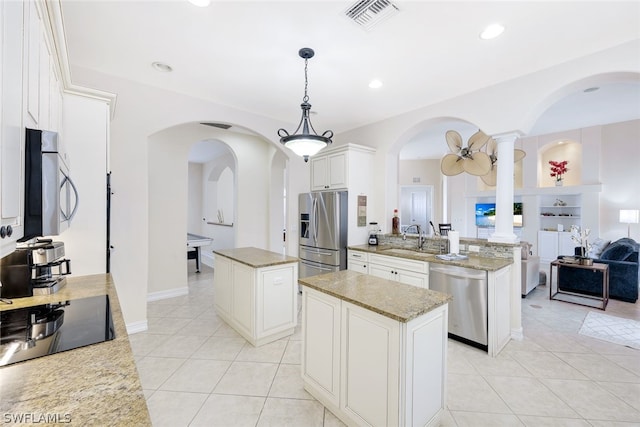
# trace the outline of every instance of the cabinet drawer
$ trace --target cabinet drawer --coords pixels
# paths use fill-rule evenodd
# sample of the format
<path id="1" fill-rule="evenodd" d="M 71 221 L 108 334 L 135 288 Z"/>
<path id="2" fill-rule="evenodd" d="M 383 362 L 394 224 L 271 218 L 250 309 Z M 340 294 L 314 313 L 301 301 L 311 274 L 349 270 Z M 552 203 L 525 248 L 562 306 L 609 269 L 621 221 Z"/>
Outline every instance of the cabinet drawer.
<path id="1" fill-rule="evenodd" d="M 354 260 L 352 261 L 367 262 L 368 260 L 368 254 L 365 252 L 349 250 L 347 256 L 349 261 Z"/>
<path id="2" fill-rule="evenodd" d="M 420 261 L 403 258 L 386 256 L 374 254 L 369 254 L 369 264 L 381 264 L 393 268 L 401 269 L 421 273 L 428 273 L 428 263 L 424 261 Z"/>

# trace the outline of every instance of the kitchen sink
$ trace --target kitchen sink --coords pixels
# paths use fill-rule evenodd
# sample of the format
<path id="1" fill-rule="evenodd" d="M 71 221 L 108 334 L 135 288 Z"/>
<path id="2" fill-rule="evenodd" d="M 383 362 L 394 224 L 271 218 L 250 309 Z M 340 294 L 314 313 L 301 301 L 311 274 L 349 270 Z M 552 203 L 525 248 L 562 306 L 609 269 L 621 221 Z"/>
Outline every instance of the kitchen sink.
<path id="1" fill-rule="evenodd" d="M 410 249 L 396 248 L 391 248 L 387 249 L 383 249 L 382 253 L 394 254 L 398 255 L 411 256 L 415 257 L 416 256 L 426 258 L 431 257 L 434 255 L 429 253 Z"/>

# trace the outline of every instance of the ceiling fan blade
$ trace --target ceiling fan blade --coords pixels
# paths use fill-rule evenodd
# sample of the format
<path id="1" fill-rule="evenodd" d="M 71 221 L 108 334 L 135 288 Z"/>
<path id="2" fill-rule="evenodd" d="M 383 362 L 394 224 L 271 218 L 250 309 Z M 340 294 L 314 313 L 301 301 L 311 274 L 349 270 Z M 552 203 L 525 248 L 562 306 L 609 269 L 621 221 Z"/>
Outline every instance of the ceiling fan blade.
<path id="1" fill-rule="evenodd" d="M 517 149 L 515 149 L 514 152 L 514 162 L 517 162 L 523 159 L 526 155 L 526 154 L 523 150 Z"/>
<path id="2" fill-rule="evenodd" d="M 497 165 L 493 165 L 489 173 L 485 175 L 481 176 L 482 181 L 488 186 L 496 186 L 497 180 Z"/>
<path id="3" fill-rule="evenodd" d="M 479 130 L 479 131 L 474 134 L 470 137 L 468 142 L 468 146 L 471 151 L 478 151 L 484 146 L 488 143 L 491 138 L 483 132 Z"/>
<path id="4" fill-rule="evenodd" d="M 488 155 L 493 156 L 497 158 L 497 142 L 492 137 L 487 143 L 485 150 L 486 151 Z"/>
<path id="5" fill-rule="evenodd" d="M 482 176 L 487 174 L 491 169 L 492 163 L 490 157 L 486 153 L 482 152 L 476 152 L 469 158 L 462 162 L 464 171 L 472 175 L 478 176 Z"/>
<path id="6" fill-rule="evenodd" d="M 452 176 L 460 174 L 464 171 L 463 164 L 464 163 L 463 159 L 458 156 L 454 154 L 446 154 L 441 161 L 441 170 L 444 175 L 448 176 Z"/>
<path id="7" fill-rule="evenodd" d="M 453 130 L 448 130 L 445 135 L 446 141 L 450 149 L 453 153 L 457 153 L 461 151 L 463 145 L 462 138 L 458 132 Z"/>

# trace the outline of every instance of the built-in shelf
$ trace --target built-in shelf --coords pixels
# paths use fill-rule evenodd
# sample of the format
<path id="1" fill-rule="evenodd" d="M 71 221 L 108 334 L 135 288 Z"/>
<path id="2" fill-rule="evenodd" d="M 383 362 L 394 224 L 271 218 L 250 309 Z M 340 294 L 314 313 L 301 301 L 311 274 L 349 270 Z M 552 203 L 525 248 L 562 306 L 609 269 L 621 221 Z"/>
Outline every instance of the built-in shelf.
<path id="1" fill-rule="evenodd" d="M 224 226 L 229 227 L 233 227 L 233 223 L 228 224 L 226 223 L 211 222 L 207 221 L 207 224 L 211 225 Z"/>

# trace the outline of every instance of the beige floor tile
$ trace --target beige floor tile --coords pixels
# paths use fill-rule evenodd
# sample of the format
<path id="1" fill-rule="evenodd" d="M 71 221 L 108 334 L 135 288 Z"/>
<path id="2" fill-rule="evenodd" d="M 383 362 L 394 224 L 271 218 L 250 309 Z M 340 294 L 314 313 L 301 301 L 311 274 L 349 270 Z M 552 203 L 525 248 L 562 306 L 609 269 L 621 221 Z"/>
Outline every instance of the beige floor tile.
<path id="1" fill-rule="evenodd" d="M 480 357 L 468 357 L 466 358 L 473 367 L 477 373 L 483 376 L 491 376 L 496 375 L 520 377 L 530 377 L 533 375 L 519 363 L 510 356 L 508 352 L 495 357 L 491 357 L 485 354 Z"/>
<path id="2" fill-rule="evenodd" d="M 310 394 L 305 391 L 303 381 L 301 375 L 301 369 L 300 365 L 294 365 L 280 364 L 269 393 L 269 397 L 273 397 L 299 399 L 312 400 L 313 398 Z"/>
<path id="3" fill-rule="evenodd" d="M 587 379 L 587 377 L 554 354 L 549 352 L 530 352 L 520 351 L 518 352 L 512 352 L 511 356 L 536 377 L 541 378 L 581 379 Z"/>
<path id="4" fill-rule="evenodd" d="M 611 361 L 615 363 L 619 366 L 627 370 L 640 377 L 640 350 L 636 350 L 636 354 L 630 355 L 607 354 L 603 354 L 604 357 Z"/>
<path id="5" fill-rule="evenodd" d="M 323 427 L 324 409 L 320 403 L 314 400 L 300 400 L 272 398 L 267 398 L 263 411 L 258 421 L 257 427 Z"/>
<path id="6" fill-rule="evenodd" d="M 337 417 L 331 412 L 328 409 L 324 408 L 324 420 L 323 427 L 346 427 L 346 425 Z"/>
<path id="7" fill-rule="evenodd" d="M 259 416 L 263 408 L 266 398 L 262 397 L 240 396 L 211 394 L 205 402 L 189 427 L 255 427 Z"/>
<path id="8" fill-rule="evenodd" d="M 598 385 L 607 390 L 640 412 L 640 383 L 627 383 L 605 382 L 598 382 Z"/>
<path id="9" fill-rule="evenodd" d="M 458 427 L 509 427 L 524 426 L 515 415 L 509 414 L 494 414 L 479 412 L 473 412 L 451 411 L 451 413 Z"/>
<path id="10" fill-rule="evenodd" d="M 229 361 L 223 361 L 199 359 L 187 359 L 162 385 L 159 390 L 190 392 L 211 393 L 231 364 Z"/>
<path id="11" fill-rule="evenodd" d="M 188 358 L 202 346 L 205 340 L 201 337 L 193 336 L 186 336 L 172 335 L 159 345 L 153 352 L 153 356 L 164 357 Z"/>
<path id="12" fill-rule="evenodd" d="M 214 389 L 214 392 L 220 394 L 229 394 L 251 396 L 267 396 L 272 383 L 278 368 L 278 364 L 270 363 L 246 362 L 233 362 L 225 374 Z"/>
<path id="13" fill-rule="evenodd" d="M 164 317 L 159 318 L 148 318 L 148 330 L 145 332 L 152 334 L 156 334 L 173 335 L 177 331 L 183 328 L 187 324 L 189 323 L 190 319 L 174 319 L 168 320 Z"/>
<path id="14" fill-rule="evenodd" d="M 222 324 L 222 320 L 216 317 L 211 318 L 206 320 L 199 317 L 198 318 L 191 320 L 183 327 L 175 332 L 176 335 L 189 336 L 197 336 L 208 337 L 213 335 Z"/>
<path id="15" fill-rule="evenodd" d="M 195 319 L 207 309 L 207 307 L 197 304 L 190 303 L 185 305 L 177 307 L 172 310 L 168 311 L 164 317 L 169 318 L 178 318 Z"/>
<path id="16" fill-rule="evenodd" d="M 245 345 L 250 345 L 242 337 L 223 337 L 215 336 L 207 338 L 204 342 L 191 356 L 191 358 L 198 359 L 208 359 L 233 361 Z"/>
<path id="17" fill-rule="evenodd" d="M 531 416 L 520 415 L 519 418 L 524 425 L 528 427 L 591 427 L 592 425 L 587 421 L 583 419 L 573 418 L 559 418 L 553 417 Z"/>
<path id="18" fill-rule="evenodd" d="M 242 336 L 236 332 L 233 328 L 223 321 L 221 321 L 222 323 L 216 330 L 214 333 L 214 336 L 233 338 L 242 338 Z"/>
<path id="19" fill-rule="evenodd" d="M 541 379 L 541 382 L 551 390 L 581 416 L 586 419 L 605 420 L 635 422 L 640 423 L 640 412 L 620 399 L 616 397 L 598 384 L 592 381 L 565 380 L 557 379 Z"/>
<path id="20" fill-rule="evenodd" d="M 513 412 L 518 415 L 531 415 L 553 417 L 578 418 L 580 416 L 561 400 L 545 386 L 535 378 L 507 377 L 501 377 L 493 376 L 484 378 L 504 401 Z"/>
<path id="21" fill-rule="evenodd" d="M 179 358 L 173 358 L 155 357 L 147 356 L 140 360 L 136 365 L 143 389 L 150 389 L 154 390 L 159 388 L 185 361 L 187 359 Z"/>
<path id="22" fill-rule="evenodd" d="M 447 391 L 447 402 L 448 410 L 452 411 L 468 411 L 492 413 L 512 413 L 505 403 L 483 378 L 477 375 L 448 374 Z"/>
<path id="23" fill-rule="evenodd" d="M 595 354 L 556 353 L 557 356 L 592 380 L 599 381 L 624 382 L 640 382 L 640 377 L 625 369 L 601 355 Z"/>
<path id="24" fill-rule="evenodd" d="M 282 359 L 282 363 L 289 364 L 301 364 L 301 358 L 302 342 L 295 340 L 289 340 Z"/>
<path id="25" fill-rule="evenodd" d="M 143 356 L 147 355 L 157 348 L 160 344 L 167 340 L 168 335 L 156 334 L 152 334 L 144 332 L 129 335 L 129 340 L 134 356 Z"/>
<path id="26" fill-rule="evenodd" d="M 190 393 L 166 391 L 157 391 L 147 400 L 152 423 L 154 427 L 165 427 L 188 426 L 188 425 L 200 409 L 207 398 L 207 394 L 199 393 Z"/>
<path id="27" fill-rule="evenodd" d="M 235 360 L 238 361 L 265 362 L 272 363 L 280 363 L 282 359 L 287 343 L 287 339 L 276 341 L 256 347 L 255 347 L 248 342 L 240 351 Z"/>

